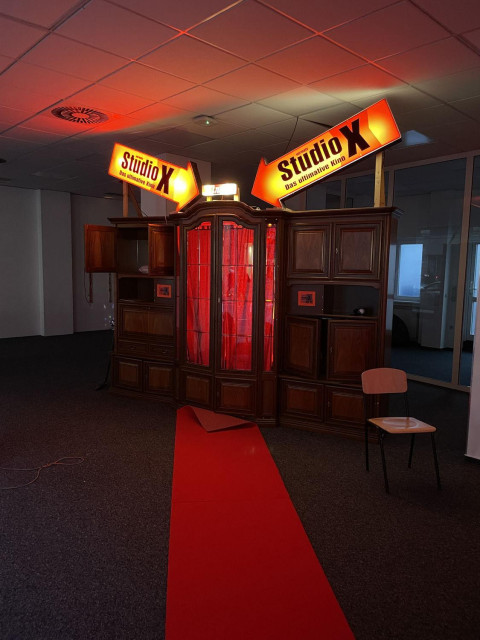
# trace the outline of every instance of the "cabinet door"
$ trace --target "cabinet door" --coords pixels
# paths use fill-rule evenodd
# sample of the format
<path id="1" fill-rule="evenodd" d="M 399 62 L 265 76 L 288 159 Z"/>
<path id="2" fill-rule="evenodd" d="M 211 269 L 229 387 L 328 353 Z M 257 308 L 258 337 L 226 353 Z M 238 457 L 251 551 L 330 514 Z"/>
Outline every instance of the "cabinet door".
<path id="1" fill-rule="evenodd" d="M 166 340 L 172 340 L 174 336 L 174 310 L 169 308 L 160 308 L 156 309 L 149 309 L 148 314 L 148 332 L 150 339 Z"/>
<path id="2" fill-rule="evenodd" d="M 138 307 L 123 305 L 119 305 L 118 315 L 119 329 L 119 336 L 123 338 L 143 339 L 147 340 L 149 331 L 149 309 L 146 307 Z"/>
<path id="3" fill-rule="evenodd" d="M 115 386 L 137 391 L 142 391 L 142 360 L 130 359 L 119 357 L 114 357 L 113 362 L 113 381 Z"/>
<path id="4" fill-rule="evenodd" d="M 255 412 L 255 396 L 256 382 L 252 380 L 217 378 L 216 383 L 216 410 L 223 412 L 230 412 L 253 415 Z"/>
<path id="5" fill-rule="evenodd" d="M 379 223 L 335 223 L 335 245 L 333 278 L 356 279 L 379 279 L 380 275 L 379 269 L 380 265 L 380 238 L 381 228 Z"/>
<path id="6" fill-rule="evenodd" d="M 158 394 L 165 394 L 172 395 L 174 388 L 174 372 L 173 365 L 169 365 L 165 363 L 144 362 L 145 380 L 145 390 L 147 393 Z"/>
<path id="7" fill-rule="evenodd" d="M 292 226 L 288 230 L 288 276 L 293 277 L 311 278 L 328 277 L 329 251 L 330 229 L 329 225 L 301 226 Z"/>
<path id="8" fill-rule="evenodd" d="M 115 251 L 116 247 L 115 238 L 115 228 L 95 225 L 84 225 L 85 269 L 86 272 L 116 272 L 116 262 Z"/>
<path id="9" fill-rule="evenodd" d="M 149 261 L 149 273 L 163 275 L 172 275 L 174 270 L 174 228 L 166 225 L 158 225 L 148 224 L 148 231 Z"/>
<path id="10" fill-rule="evenodd" d="M 357 389 L 351 389 L 344 387 L 326 386 L 325 390 L 326 396 L 326 421 L 328 424 L 349 425 L 363 427 L 364 423 L 364 406 L 363 393 Z"/>
<path id="11" fill-rule="evenodd" d="M 323 386 L 315 383 L 310 384 L 303 382 L 283 379 L 281 382 L 281 398 L 282 412 L 288 415 L 297 416 L 301 418 L 308 417 L 313 418 L 320 422 L 323 422 Z"/>
<path id="12" fill-rule="evenodd" d="M 317 319 L 287 316 L 286 321 L 286 337 L 284 359 L 284 371 L 312 378 L 317 376 L 318 360 L 317 355 L 319 351 L 318 341 L 319 339 L 319 323 Z"/>
<path id="13" fill-rule="evenodd" d="M 328 379 L 349 380 L 360 383 L 361 373 L 365 370 L 376 366 L 376 337 L 377 325 L 375 321 L 362 320 L 354 321 L 328 320 L 328 345 L 327 374 Z"/>

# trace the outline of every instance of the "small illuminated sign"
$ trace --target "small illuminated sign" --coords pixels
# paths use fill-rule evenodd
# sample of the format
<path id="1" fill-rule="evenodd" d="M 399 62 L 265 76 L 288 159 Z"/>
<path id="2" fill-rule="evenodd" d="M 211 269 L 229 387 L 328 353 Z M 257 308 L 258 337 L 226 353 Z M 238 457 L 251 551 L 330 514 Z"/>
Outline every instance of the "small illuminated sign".
<path id="1" fill-rule="evenodd" d="M 387 102 L 383 99 L 359 113 L 267 165 L 263 158 L 259 165 L 252 191 L 253 196 L 280 208 L 282 199 L 303 189 L 356 161 L 367 156 L 400 139 L 401 135 Z"/>
<path id="2" fill-rule="evenodd" d="M 173 201 L 177 203 L 177 212 L 185 206 L 200 194 L 192 164 L 188 163 L 187 168 L 183 168 L 130 148 L 117 143 L 114 147 L 108 172 L 112 176 Z"/>
<path id="3" fill-rule="evenodd" d="M 212 199 L 215 197 L 232 196 L 234 200 L 239 198 L 239 191 L 237 183 L 223 183 L 225 184 L 207 185 L 202 185 L 202 195 L 207 197 L 207 200 Z"/>

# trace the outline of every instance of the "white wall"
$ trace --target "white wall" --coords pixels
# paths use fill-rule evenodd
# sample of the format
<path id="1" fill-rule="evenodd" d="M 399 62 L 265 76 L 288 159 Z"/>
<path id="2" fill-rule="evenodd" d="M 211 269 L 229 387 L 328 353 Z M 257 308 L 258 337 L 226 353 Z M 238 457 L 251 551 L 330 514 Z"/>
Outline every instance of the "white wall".
<path id="1" fill-rule="evenodd" d="M 39 191 L 40 200 L 39 223 L 39 284 L 40 306 L 40 335 L 56 335 L 69 334 L 73 332 L 73 290 L 71 265 L 72 257 L 70 195 L 64 192 Z"/>
<path id="2" fill-rule="evenodd" d="M 66 193 L 15 188 L 1 186 L 0 191 L 0 338 L 18 337 L 36 335 L 58 335 L 81 331 L 88 331 L 109 329 L 113 313 L 114 290 L 109 292 L 109 274 L 92 274 L 93 286 L 93 303 L 87 302 L 89 274 L 84 274 L 84 223 L 110 225 L 108 217 L 122 217 L 122 201 L 77 196 Z M 135 216 L 135 212 L 130 207 L 129 214 Z"/>
<path id="3" fill-rule="evenodd" d="M 0 187 L 0 338 L 17 337 L 41 334 L 39 274 L 39 240 L 40 200 L 38 191 L 6 187 Z"/>

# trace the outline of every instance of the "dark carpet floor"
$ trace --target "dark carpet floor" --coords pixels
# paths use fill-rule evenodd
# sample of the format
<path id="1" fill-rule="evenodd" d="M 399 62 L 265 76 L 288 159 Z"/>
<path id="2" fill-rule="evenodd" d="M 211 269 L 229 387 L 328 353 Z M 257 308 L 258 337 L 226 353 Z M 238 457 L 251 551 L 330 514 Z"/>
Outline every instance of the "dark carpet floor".
<path id="1" fill-rule="evenodd" d="M 119 397 L 95 387 L 104 379 L 111 336 L 108 331 L 47 338 L 37 337 L 0 340 L 0 467 L 38 467 L 67 456 L 85 458 L 78 465 L 46 467 L 31 485 L 17 489 L 0 489 L 0 639 L 5 640 L 162 640 L 164 633 L 170 499 L 176 410 L 168 405 Z M 300 430 L 261 429 L 316 552 L 357 640 L 444 639 L 479 640 L 478 611 L 480 604 L 480 464 L 464 458 L 468 413 L 468 394 L 410 382 L 410 401 L 412 413 L 439 426 L 438 447 L 443 490 L 437 491 L 428 439 L 418 442 L 412 470 L 407 469 L 408 448 L 400 437 L 386 441 L 391 493 L 385 494 L 379 451 L 372 445 L 370 474 L 365 473 L 362 443 Z M 0 471 L 0 487 L 23 484 L 35 478 L 35 471 Z"/>

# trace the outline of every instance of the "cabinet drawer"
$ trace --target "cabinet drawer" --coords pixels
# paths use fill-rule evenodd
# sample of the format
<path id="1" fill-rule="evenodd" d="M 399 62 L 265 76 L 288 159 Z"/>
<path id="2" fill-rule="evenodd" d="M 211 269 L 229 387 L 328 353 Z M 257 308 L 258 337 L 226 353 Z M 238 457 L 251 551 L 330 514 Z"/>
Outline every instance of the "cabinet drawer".
<path id="1" fill-rule="evenodd" d="M 147 343 L 129 341 L 123 340 L 119 340 L 117 346 L 118 353 L 124 355 L 129 355 L 146 356 L 148 353 L 148 347 Z"/>
<path id="2" fill-rule="evenodd" d="M 160 359 L 169 360 L 173 361 L 174 357 L 174 346 L 170 345 L 150 344 L 149 347 L 149 356 L 156 357 Z"/>

